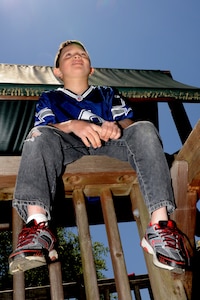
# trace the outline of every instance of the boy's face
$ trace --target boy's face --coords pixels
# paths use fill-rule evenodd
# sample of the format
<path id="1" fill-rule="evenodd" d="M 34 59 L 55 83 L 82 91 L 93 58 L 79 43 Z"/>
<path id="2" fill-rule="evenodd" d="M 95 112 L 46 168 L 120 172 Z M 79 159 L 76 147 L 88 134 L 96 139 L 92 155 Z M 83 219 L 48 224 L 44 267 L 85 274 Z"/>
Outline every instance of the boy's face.
<path id="1" fill-rule="evenodd" d="M 87 53 L 81 46 L 82 45 L 75 44 L 72 43 L 63 48 L 60 55 L 59 62 L 59 68 L 55 68 L 54 71 L 55 76 L 58 77 L 63 80 L 66 78 L 71 78 L 87 76 L 91 73 L 91 66 L 90 59 Z"/>

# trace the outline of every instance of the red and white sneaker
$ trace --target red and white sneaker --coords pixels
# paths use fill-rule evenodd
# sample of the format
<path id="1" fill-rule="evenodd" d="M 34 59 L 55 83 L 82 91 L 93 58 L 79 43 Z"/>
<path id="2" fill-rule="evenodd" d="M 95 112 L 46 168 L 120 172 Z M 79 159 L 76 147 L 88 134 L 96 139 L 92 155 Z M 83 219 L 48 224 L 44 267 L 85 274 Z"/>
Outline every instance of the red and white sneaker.
<path id="1" fill-rule="evenodd" d="M 17 272 L 24 271 L 41 266 L 46 264 L 46 259 L 50 259 L 50 261 L 54 261 L 58 259 L 58 255 L 54 247 L 56 240 L 54 236 L 49 229 L 46 223 L 44 222 L 37 224 L 35 220 L 32 220 L 25 226 L 19 235 L 18 240 L 17 248 L 9 257 L 9 268 L 10 274 L 14 274 Z"/>
<path id="2" fill-rule="evenodd" d="M 174 271 L 179 273 L 186 269 L 189 265 L 190 258 L 184 242 L 184 237 L 181 233 L 177 228 L 175 222 L 170 220 L 168 221 L 161 221 L 157 224 L 152 225 L 147 228 L 145 235 L 141 242 L 141 245 L 145 251 L 153 255 L 153 263 L 157 266 L 166 269 Z"/>

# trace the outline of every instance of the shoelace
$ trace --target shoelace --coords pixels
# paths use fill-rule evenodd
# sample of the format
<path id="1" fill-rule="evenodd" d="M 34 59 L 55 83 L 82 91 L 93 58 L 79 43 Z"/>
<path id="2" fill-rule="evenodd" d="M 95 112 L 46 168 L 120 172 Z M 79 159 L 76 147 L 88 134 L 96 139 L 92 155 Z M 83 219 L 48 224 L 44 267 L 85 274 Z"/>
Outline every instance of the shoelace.
<path id="1" fill-rule="evenodd" d="M 179 249 L 182 248 L 182 243 L 184 244 L 182 235 L 181 235 L 177 229 L 178 228 L 172 227 L 167 227 L 163 228 L 159 226 L 155 228 L 159 231 L 160 235 L 163 239 L 166 244 L 167 247 L 175 249 Z"/>
<path id="2" fill-rule="evenodd" d="M 160 231 L 160 235 L 163 239 L 166 244 L 167 247 L 177 250 L 181 251 L 181 253 L 182 257 L 186 260 L 188 265 L 190 265 L 190 256 L 187 248 L 185 244 L 184 238 L 183 236 L 177 228 L 178 227 L 173 226 L 167 227 L 167 226 L 163 228 L 159 226 L 155 228 L 159 231 Z"/>
<path id="3" fill-rule="evenodd" d="M 36 235 L 40 233 L 40 229 L 44 229 L 47 230 L 47 227 L 44 222 L 42 222 L 38 224 L 34 224 L 33 226 L 29 227 L 25 227 L 23 228 L 21 233 L 19 234 L 19 238 L 17 247 L 22 247 L 22 246 L 27 244 L 33 240 L 35 233 Z"/>

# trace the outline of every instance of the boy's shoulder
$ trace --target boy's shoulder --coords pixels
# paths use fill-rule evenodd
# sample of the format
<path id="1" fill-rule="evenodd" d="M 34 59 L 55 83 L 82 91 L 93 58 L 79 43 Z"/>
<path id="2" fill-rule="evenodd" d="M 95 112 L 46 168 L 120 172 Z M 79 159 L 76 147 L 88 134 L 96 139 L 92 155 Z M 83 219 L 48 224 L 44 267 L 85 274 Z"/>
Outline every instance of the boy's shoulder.
<path id="1" fill-rule="evenodd" d="M 94 89 L 99 91 L 100 93 L 107 94 L 112 94 L 112 95 L 116 93 L 118 93 L 117 89 L 113 87 L 109 86 L 102 86 L 98 85 L 100 86 L 95 86 Z"/>
<path id="2" fill-rule="evenodd" d="M 60 97 L 63 98 L 61 97 L 66 96 L 64 92 L 63 94 L 62 88 L 58 87 L 60 88 L 50 89 L 52 90 L 47 90 L 43 91 L 42 95 L 41 93 L 41 98 L 48 99 L 50 100 L 53 99 Z"/>
<path id="3" fill-rule="evenodd" d="M 106 91 L 113 91 L 113 87 L 109 86 L 105 86 L 99 85 L 98 86 L 94 86 L 94 88 L 99 90 Z"/>

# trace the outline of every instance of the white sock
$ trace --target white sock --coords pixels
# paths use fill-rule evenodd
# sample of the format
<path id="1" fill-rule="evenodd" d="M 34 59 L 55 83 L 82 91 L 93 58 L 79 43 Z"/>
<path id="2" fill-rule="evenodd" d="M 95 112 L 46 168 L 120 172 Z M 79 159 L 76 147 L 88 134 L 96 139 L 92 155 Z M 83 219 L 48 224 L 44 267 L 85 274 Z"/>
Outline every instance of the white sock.
<path id="1" fill-rule="evenodd" d="M 41 213 L 37 213 L 39 214 L 34 214 L 28 217 L 27 222 L 28 224 L 31 220 L 35 219 L 38 224 L 41 222 L 47 222 L 48 221 L 46 215 L 45 215 Z"/>

